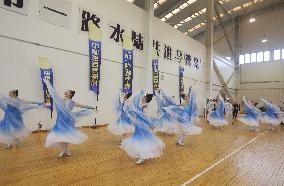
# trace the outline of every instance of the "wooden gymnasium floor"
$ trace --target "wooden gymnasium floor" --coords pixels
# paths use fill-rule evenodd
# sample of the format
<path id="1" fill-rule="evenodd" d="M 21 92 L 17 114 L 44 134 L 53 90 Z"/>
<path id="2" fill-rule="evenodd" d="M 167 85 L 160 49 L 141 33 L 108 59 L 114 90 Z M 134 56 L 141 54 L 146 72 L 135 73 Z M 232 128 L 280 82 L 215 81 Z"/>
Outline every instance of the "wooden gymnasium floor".
<path id="1" fill-rule="evenodd" d="M 87 128 L 82 130 L 88 134 L 89 138 L 86 142 L 80 145 L 71 146 L 72 156 L 62 159 L 55 158 L 58 154 L 58 149 L 54 148 L 43 148 L 46 133 L 40 133 L 32 134 L 22 145 L 19 149 L 6 150 L 2 145 L 0 148 L 0 185 L 75 185 L 121 185 L 125 186 L 130 185 L 180 185 L 184 184 L 195 185 L 284 185 L 284 131 L 283 126 L 277 127 L 277 132 L 266 132 L 266 128 L 263 126 L 258 134 L 247 131 L 248 127 L 239 123 L 226 127 L 223 131 L 212 129 L 202 118 L 200 126 L 204 128 L 203 134 L 199 135 L 187 137 L 185 143 L 185 147 L 175 146 L 175 137 L 170 135 L 159 134 L 166 144 L 166 148 L 163 155 L 159 158 L 150 160 L 140 165 L 135 165 L 135 160 L 128 157 L 126 153 L 119 148 L 119 142 L 121 137 L 111 135 L 104 126 L 96 129 Z"/>

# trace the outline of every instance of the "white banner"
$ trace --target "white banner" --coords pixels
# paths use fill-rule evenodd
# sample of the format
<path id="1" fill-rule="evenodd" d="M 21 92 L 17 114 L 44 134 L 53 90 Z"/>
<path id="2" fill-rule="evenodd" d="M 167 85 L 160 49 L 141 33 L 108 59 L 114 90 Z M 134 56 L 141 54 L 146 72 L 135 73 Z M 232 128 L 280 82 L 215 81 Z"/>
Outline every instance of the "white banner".
<path id="1" fill-rule="evenodd" d="M 49 23 L 59 26 L 67 28 L 70 28 L 71 15 L 72 9 L 72 2 L 65 0 L 40 0 L 39 2 L 40 10 L 39 15 L 40 19 Z"/>
<path id="2" fill-rule="evenodd" d="M 0 7 L 4 9 L 12 11 L 20 14 L 27 15 L 28 15 L 28 0 L 0 0 Z"/>

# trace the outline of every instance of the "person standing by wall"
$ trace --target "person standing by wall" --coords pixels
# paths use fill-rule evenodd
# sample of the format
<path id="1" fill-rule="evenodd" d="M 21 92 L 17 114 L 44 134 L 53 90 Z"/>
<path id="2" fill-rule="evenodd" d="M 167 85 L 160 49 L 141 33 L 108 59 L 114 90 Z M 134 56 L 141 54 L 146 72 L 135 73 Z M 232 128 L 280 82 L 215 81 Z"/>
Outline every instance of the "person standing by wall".
<path id="1" fill-rule="evenodd" d="M 233 104 L 232 106 L 231 101 L 229 97 L 226 101 L 225 106 L 225 117 L 228 122 L 228 124 L 233 124 Z"/>
<path id="2" fill-rule="evenodd" d="M 213 111 L 215 106 L 212 98 L 209 98 L 209 101 L 206 106 L 206 119 L 208 115 L 208 114 Z M 207 122 L 210 122 L 208 120 L 207 118 Z"/>
<path id="3" fill-rule="evenodd" d="M 233 118 L 237 118 L 239 109 L 239 105 L 236 101 L 233 106 Z"/>

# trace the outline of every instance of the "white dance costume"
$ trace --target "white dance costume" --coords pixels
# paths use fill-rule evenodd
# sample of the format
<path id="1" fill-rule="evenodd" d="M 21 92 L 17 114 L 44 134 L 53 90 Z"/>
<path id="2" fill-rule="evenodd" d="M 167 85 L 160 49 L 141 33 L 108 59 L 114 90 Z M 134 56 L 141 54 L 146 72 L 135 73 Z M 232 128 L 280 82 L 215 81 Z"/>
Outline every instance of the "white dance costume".
<path id="1" fill-rule="evenodd" d="M 224 112 L 224 101 L 221 95 L 218 95 L 218 98 L 219 102 L 216 108 L 216 110 L 209 113 L 207 118 L 209 122 L 209 124 L 214 126 L 216 127 L 220 127 L 228 125 L 228 123 L 225 119 Z"/>
<path id="2" fill-rule="evenodd" d="M 126 114 L 125 115 L 124 107 L 125 103 L 129 100 L 123 100 L 122 95 L 122 93 L 121 90 L 116 100 L 115 107 L 116 105 L 116 110 L 117 118 L 116 122 L 114 122 L 108 125 L 107 128 L 110 132 L 116 135 L 121 135 L 131 133 L 134 131 L 134 128 L 130 120 Z"/>
<path id="3" fill-rule="evenodd" d="M 170 134 L 174 134 L 174 126 L 176 122 L 175 118 L 166 110 L 166 107 L 172 106 L 176 106 L 176 104 L 174 100 L 170 97 L 165 94 L 161 89 L 160 92 L 155 91 L 155 95 L 158 107 L 158 110 L 156 114 L 156 120 L 155 127 L 154 131 L 166 133 Z"/>
<path id="4" fill-rule="evenodd" d="M 188 102 L 183 106 L 179 106 L 175 104 L 173 104 L 163 108 L 166 114 L 164 115 L 168 115 L 171 117 L 169 117 L 171 122 L 165 122 L 163 128 L 167 128 L 167 133 L 170 133 L 180 135 L 192 135 L 199 134 L 202 132 L 202 128 L 198 127 L 193 124 L 193 118 L 197 118 L 198 117 L 197 106 L 195 99 L 195 95 L 193 91 L 190 91 L 190 98 Z"/>
<path id="5" fill-rule="evenodd" d="M 230 102 L 226 102 L 225 105 L 225 117 L 228 123 L 228 124 L 232 124 L 233 122 L 233 106 Z"/>
<path id="6" fill-rule="evenodd" d="M 17 98 L 10 98 L 0 95 L 0 109 L 4 111 L 5 113 L 3 120 L 0 121 L 0 143 L 2 143 L 6 145 L 11 145 L 17 143 L 18 143 L 29 135 L 31 131 L 26 128 L 23 122 L 23 119 L 22 114 L 31 109 L 42 108 L 43 108 L 43 104 L 41 103 L 28 104 L 21 100 Z"/>
<path id="7" fill-rule="evenodd" d="M 259 127 L 259 124 L 262 117 L 262 113 L 256 108 L 251 104 L 250 104 L 249 100 L 247 100 L 245 96 L 243 96 L 244 106 L 244 116 L 239 118 L 238 120 L 247 125 L 255 127 Z"/>
<path id="8" fill-rule="evenodd" d="M 75 105 L 75 102 L 71 100 L 63 99 L 60 98 L 52 86 L 49 81 L 44 80 L 47 86 L 49 92 L 54 101 L 56 107 L 57 115 L 56 121 L 54 126 L 53 127 L 50 131 L 46 139 L 45 146 L 46 147 L 59 145 L 59 143 L 64 142 L 66 143 L 77 144 L 84 142 L 87 138 L 85 134 L 81 132 L 75 127 L 75 123 L 78 118 L 84 116 L 86 116 L 92 113 L 91 108 L 83 109 L 81 111 L 77 112 L 71 112 Z"/>
<path id="9" fill-rule="evenodd" d="M 139 91 L 139 92 L 132 96 L 127 103 L 124 108 L 125 113 L 126 113 L 135 129 L 131 136 L 123 140 L 120 147 L 127 152 L 128 155 L 133 158 L 137 158 L 145 160 L 146 159 L 155 158 L 159 157 L 162 153 L 165 146 L 162 140 L 157 137 L 152 131 L 152 123 L 149 117 L 145 114 L 146 106 L 142 106 L 141 100 L 144 95 L 143 91 Z"/>
<path id="10" fill-rule="evenodd" d="M 268 124 L 275 126 L 280 125 L 281 121 L 279 119 L 277 115 L 280 111 L 280 109 L 276 106 L 262 98 L 261 99 L 264 104 L 266 109 L 264 113 L 264 116 L 262 121 Z"/>

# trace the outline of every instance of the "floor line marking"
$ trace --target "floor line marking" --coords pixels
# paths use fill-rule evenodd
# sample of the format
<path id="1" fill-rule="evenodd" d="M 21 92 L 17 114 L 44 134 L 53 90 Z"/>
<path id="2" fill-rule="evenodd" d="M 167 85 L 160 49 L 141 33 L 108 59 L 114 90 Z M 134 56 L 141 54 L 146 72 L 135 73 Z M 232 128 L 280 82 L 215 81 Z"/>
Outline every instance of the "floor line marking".
<path id="1" fill-rule="evenodd" d="M 200 172 L 190 179 L 182 184 L 181 185 L 181 186 L 185 186 L 191 183 L 201 176 L 203 175 L 221 163 L 230 157 L 235 154 L 248 145 L 254 141 L 258 138 L 262 136 L 263 134 L 267 132 L 266 130 L 265 132 L 263 132 L 251 140 L 249 141 L 245 144 L 241 146 L 226 156 L 213 164 L 205 169 L 201 172 Z"/>

